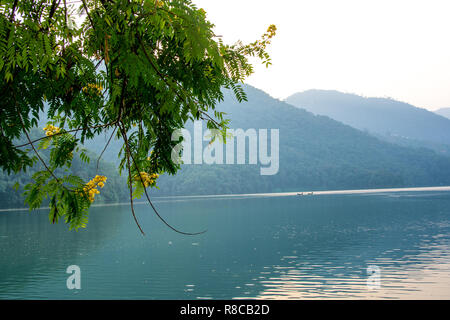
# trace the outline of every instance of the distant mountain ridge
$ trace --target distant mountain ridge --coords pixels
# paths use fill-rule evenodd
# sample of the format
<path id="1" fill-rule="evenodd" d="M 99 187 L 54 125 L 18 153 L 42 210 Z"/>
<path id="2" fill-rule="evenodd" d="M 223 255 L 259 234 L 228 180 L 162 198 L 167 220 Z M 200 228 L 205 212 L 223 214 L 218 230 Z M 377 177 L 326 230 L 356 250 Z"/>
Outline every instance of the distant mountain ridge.
<path id="1" fill-rule="evenodd" d="M 437 114 L 447 118 L 450 119 L 450 107 L 448 108 L 442 108 L 435 111 L 433 111 Z"/>
<path id="2" fill-rule="evenodd" d="M 318 115 L 324 115 L 358 129 L 367 131 L 374 134 L 388 137 L 392 140 L 402 140 L 416 146 L 426 146 L 426 143 L 430 143 L 430 147 L 436 150 L 436 145 L 450 145 L 450 119 L 424 109 L 402 102 L 387 98 L 368 98 L 337 91 L 323 90 L 309 90 L 291 95 L 285 101 L 297 107 L 302 108 Z"/>

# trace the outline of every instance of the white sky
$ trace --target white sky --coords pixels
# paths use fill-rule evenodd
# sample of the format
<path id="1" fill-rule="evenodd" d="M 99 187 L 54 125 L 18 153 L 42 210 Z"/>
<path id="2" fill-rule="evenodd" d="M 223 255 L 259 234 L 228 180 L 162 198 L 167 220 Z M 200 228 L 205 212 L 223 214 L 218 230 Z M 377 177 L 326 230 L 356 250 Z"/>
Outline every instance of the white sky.
<path id="1" fill-rule="evenodd" d="M 273 65 L 267 69 L 263 66 L 257 65 L 256 72 L 247 82 L 277 98 L 283 99 L 296 92 L 311 89 L 331 89 L 368 96 L 389 97 L 431 110 L 450 106 L 450 0 L 378 0 L 374 1 L 362 0 L 192 0 L 197 6 L 205 9 L 209 20 L 216 25 L 215 33 L 223 36 L 224 42 L 231 43 L 239 39 L 250 42 L 259 38 L 271 23 L 276 24 L 278 31 L 269 51 L 271 55 Z"/>

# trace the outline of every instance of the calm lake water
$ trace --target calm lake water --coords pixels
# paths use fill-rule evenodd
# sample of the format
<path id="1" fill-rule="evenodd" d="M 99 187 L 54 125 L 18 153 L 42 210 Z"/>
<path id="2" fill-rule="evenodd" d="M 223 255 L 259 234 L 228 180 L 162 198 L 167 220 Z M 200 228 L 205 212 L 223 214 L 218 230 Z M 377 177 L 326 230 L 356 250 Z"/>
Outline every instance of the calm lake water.
<path id="1" fill-rule="evenodd" d="M 207 233 L 197 236 L 186 236 L 175 233 L 163 225 L 146 205 L 136 205 L 137 215 L 147 236 L 142 236 L 134 223 L 128 205 L 92 208 L 88 228 L 78 232 L 69 232 L 65 224 L 53 225 L 49 223 L 46 210 L 32 212 L 22 211 L 0 212 L 0 299 L 220 299 L 243 298 L 286 299 L 315 298 L 341 298 L 450 299 L 450 192 L 408 192 L 401 193 L 274 197 L 210 198 L 167 200 L 154 201 L 157 207 L 170 223 L 185 231 L 194 232 L 208 229 Z M 68 290 L 66 267 L 77 264 L 81 269 L 81 290 Z M 367 268 L 372 265 L 379 266 L 380 288 L 367 288 Z"/>

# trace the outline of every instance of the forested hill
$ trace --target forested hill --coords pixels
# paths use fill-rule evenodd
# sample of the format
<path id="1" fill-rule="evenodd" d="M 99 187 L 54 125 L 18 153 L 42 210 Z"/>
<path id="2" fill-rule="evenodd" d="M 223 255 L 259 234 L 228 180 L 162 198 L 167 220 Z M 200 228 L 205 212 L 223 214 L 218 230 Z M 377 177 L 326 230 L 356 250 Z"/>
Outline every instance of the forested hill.
<path id="1" fill-rule="evenodd" d="M 340 189 L 427 186 L 450 185 L 450 158 L 436 153 L 428 149 L 418 149 L 402 147 L 382 141 L 364 132 L 324 116 L 317 116 L 307 111 L 272 98 L 264 92 L 249 86 L 245 86 L 249 101 L 241 104 L 229 96 L 217 108 L 228 113 L 228 117 L 232 120 L 230 126 L 235 129 L 279 129 L 280 149 L 278 174 L 271 176 L 260 176 L 260 165 L 239 165 L 235 164 L 211 165 L 184 165 L 176 176 L 162 175 L 158 181 L 160 190 L 152 190 L 151 194 L 160 196 L 167 195 L 189 195 L 269 192 Z M 102 161 L 103 174 L 111 177 L 102 192 L 105 201 L 127 201 L 126 184 L 119 182 L 124 180 L 116 175 L 112 165 Z M 0 203 L 9 202 L 13 178 L 3 174 L 0 177 Z M 95 156 L 90 165 L 84 165 L 77 159 L 72 168 L 76 174 L 80 169 L 87 178 L 96 174 L 95 165 Z M 105 144 L 108 135 L 103 135 L 89 143 L 89 148 L 99 155 Z M 118 141 L 114 140 L 102 158 L 109 161 L 117 159 L 116 151 L 121 147 Z M 22 180 L 28 179 L 26 174 L 22 174 L 18 177 Z M 226 156 L 226 151 L 224 147 L 224 161 Z M 203 124 L 203 132 L 207 129 Z M 208 143 L 204 141 L 205 149 Z"/>
<path id="2" fill-rule="evenodd" d="M 316 116 L 309 112 L 272 98 L 264 92 L 249 86 L 245 86 L 249 102 L 240 104 L 228 97 L 218 108 L 227 112 L 231 119 L 231 128 L 269 128 L 279 129 L 280 141 L 280 155 L 279 174 L 272 176 L 260 176 L 259 166 L 251 165 L 186 165 L 176 177 L 163 177 L 160 184 L 163 192 L 177 194 L 206 194 L 289 191 L 316 189 L 336 189 L 450 185 L 450 157 L 438 155 L 429 149 L 406 148 L 382 141 L 366 133 L 348 126 L 324 116 Z"/>
<path id="3" fill-rule="evenodd" d="M 382 137 L 387 137 L 390 141 L 417 146 L 426 146 L 438 150 L 448 151 L 450 143 L 450 119 L 424 109 L 415 107 L 409 104 L 385 98 L 367 98 L 352 94 L 348 94 L 336 91 L 320 90 L 309 90 L 304 92 L 297 93 L 287 98 L 286 102 L 309 111 L 315 114 L 327 116 L 361 130 L 366 130 L 371 133 L 376 134 Z M 440 149 L 438 145 L 443 145 Z"/>

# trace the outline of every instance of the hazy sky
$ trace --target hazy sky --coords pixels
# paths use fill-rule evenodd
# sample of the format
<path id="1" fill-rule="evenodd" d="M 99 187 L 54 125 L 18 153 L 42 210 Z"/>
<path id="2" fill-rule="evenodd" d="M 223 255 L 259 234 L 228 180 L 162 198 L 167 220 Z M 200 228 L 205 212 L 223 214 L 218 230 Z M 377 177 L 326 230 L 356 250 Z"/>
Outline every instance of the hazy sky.
<path id="1" fill-rule="evenodd" d="M 450 0 L 405 1 L 401 0 L 308 0 L 192 0 L 207 11 L 209 20 L 216 25 L 215 33 L 223 36 L 224 41 L 230 43 L 240 39 L 246 41 L 256 40 L 272 23 L 277 25 L 278 33 L 270 48 L 273 65 L 267 69 L 258 65 L 255 73 L 247 82 L 282 100 L 293 93 L 309 89 L 331 89 L 368 96 L 390 97 L 432 110 L 450 106 Z"/>

